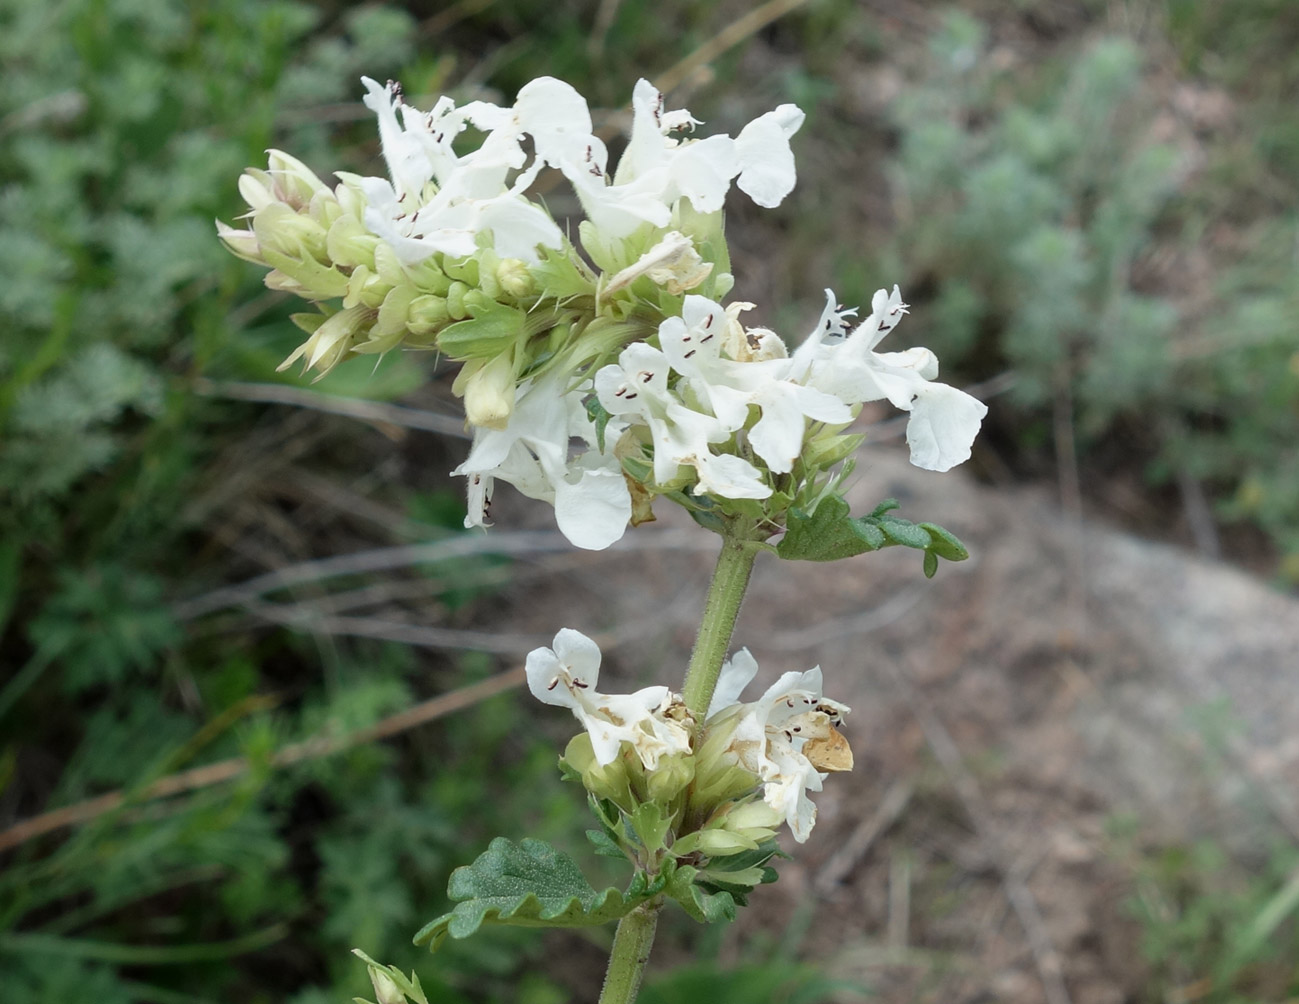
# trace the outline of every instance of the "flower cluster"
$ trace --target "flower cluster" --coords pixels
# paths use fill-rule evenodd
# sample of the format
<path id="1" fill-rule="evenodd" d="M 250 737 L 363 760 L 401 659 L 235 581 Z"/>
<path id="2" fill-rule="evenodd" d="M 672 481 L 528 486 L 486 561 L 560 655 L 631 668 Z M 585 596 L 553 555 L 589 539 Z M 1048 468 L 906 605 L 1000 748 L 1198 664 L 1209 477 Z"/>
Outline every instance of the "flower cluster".
<path id="1" fill-rule="evenodd" d="M 897 289 L 875 293 L 869 318 L 852 328 L 831 294 L 816 328 L 791 352 L 778 334 L 740 321 L 750 304 L 724 301 L 731 284 L 720 210 L 732 182 L 761 206 L 778 206 L 797 179 L 789 142 L 804 118 L 788 103 L 749 122 L 737 135 L 694 136 L 697 121 L 685 110 L 667 110 L 661 94 L 644 79 L 634 87 L 630 141 L 614 166 L 582 96 L 566 83 L 545 76 L 524 86 L 511 107 L 441 98 L 426 112 L 407 104 L 399 85 L 364 79 L 366 105 L 376 114 L 388 178 L 340 173 L 333 189 L 291 156 L 272 150 L 267 170 L 248 170 L 239 186 L 249 206 L 246 227 L 217 226 L 232 252 L 269 268 L 266 284 L 314 303 L 315 311 L 293 316 L 309 337 L 286 359 L 324 373 L 349 357 L 405 349 L 433 349 L 463 364 L 454 384 L 475 435 L 470 454 L 454 472 L 469 479 L 467 526 L 486 526 L 496 480 L 554 505 L 558 527 L 576 545 L 599 550 L 620 538 L 628 525 L 652 519 L 653 498 L 756 515 L 771 534 L 779 533 L 791 505 L 808 510 L 861 438 L 843 433 L 865 403 L 884 399 L 909 412 L 908 439 L 914 464 L 942 471 L 966 460 L 986 408 L 971 396 L 935 380 L 938 362 L 929 350 L 875 351 L 906 310 Z M 558 171 L 570 184 L 584 211 L 580 251 L 529 189 L 543 169 Z"/>
<path id="2" fill-rule="evenodd" d="M 556 634 L 552 648 L 537 648 L 528 657 L 525 670 L 530 691 L 542 702 L 571 709 L 586 731 L 570 744 L 564 758 L 595 796 L 609 798 L 630 816 L 646 801 L 659 801 L 672 823 L 665 846 L 678 857 L 700 851 L 710 855 L 753 849 L 784 820 L 799 843 L 808 839 L 817 811 L 807 792 L 820 791 L 827 772 L 851 769 L 852 757 L 847 742 L 835 728 L 851 709 L 822 695 L 821 669 L 784 674 L 755 701 L 742 703 L 739 695 L 759 670 L 753 656 L 744 648 L 724 665 L 702 728 L 698 728 L 678 696 L 663 686 L 649 687 L 628 695 L 606 695 L 596 690 L 601 654 L 593 640 L 570 628 Z"/>

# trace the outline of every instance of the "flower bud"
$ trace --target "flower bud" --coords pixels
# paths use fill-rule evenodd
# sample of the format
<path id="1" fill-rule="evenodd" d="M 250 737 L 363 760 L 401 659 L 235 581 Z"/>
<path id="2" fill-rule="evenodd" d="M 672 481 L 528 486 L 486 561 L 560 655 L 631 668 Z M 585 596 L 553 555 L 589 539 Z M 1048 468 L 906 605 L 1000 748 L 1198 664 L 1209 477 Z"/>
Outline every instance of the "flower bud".
<path id="1" fill-rule="evenodd" d="M 516 384 L 512 353 L 507 352 L 484 362 L 473 360 L 466 364 L 452 386 L 454 391 L 463 395 L 467 422 L 472 426 L 504 430 L 513 411 Z"/>
<path id="2" fill-rule="evenodd" d="M 282 151 L 271 149 L 268 153 L 268 173 L 273 180 L 274 189 L 277 199 L 286 203 L 295 208 L 301 208 L 307 206 L 317 194 L 322 192 L 329 193 L 327 186 L 304 164 L 296 158 Z"/>
<path id="3" fill-rule="evenodd" d="M 233 254 L 242 259 L 258 265 L 265 265 L 265 261 L 261 256 L 259 242 L 256 235 L 252 230 L 241 228 L 234 228 L 220 221 L 216 221 L 218 237 Z"/>
<path id="4" fill-rule="evenodd" d="M 730 855 L 746 850 L 755 850 L 759 843 L 741 834 L 721 829 L 706 829 L 698 832 L 697 849 L 710 857 Z"/>
<path id="5" fill-rule="evenodd" d="M 514 258 L 504 258 L 496 265 L 495 276 L 497 281 L 504 292 L 517 299 L 532 295 L 535 291 L 535 283 L 527 266 L 522 260 Z"/>
<path id="6" fill-rule="evenodd" d="M 735 805 L 725 816 L 723 822 L 724 828 L 737 832 L 760 830 L 772 830 L 785 820 L 782 814 L 776 809 L 760 799 Z"/>
<path id="7" fill-rule="evenodd" d="M 339 216 L 329 227 L 326 238 L 326 250 L 330 260 L 338 266 L 349 267 L 365 266 L 375 268 L 375 252 L 380 239 L 367 231 L 359 219 L 345 214 Z"/>
<path id="8" fill-rule="evenodd" d="M 374 318 L 374 311 L 361 305 L 338 311 L 320 320 L 321 315 L 293 315 L 292 320 L 310 333 L 310 337 L 291 354 L 277 369 L 282 371 L 299 358 L 306 357 L 305 369 L 319 368 L 322 377 L 347 356 L 355 342 L 360 340 L 363 332 Z"/>
<path id="9" fill-rule="evenodd" d="M 584 787 L 595 797 L 612 801 L 620 808 L 628 812 L 634 811 L 638 803 L 633 794 L 625 760 L 620 757 L 604 767 L 597 763 L 594 756 L 589 733 L 583 731 L 570 740 L 561 759 L 561 767 L 565 766 L 580 775 Z"/>
<path id="10" fill-rule="evenodd" d="M 451 317 L 456 320 L 462 320 L 468 317 L 469 313 L 465 305 L 465 295 L 470 292 L 470 287 L 463 281 L 457 280 L 450 283 L 446 296 L 447 308 Z"/>
<path id="11" fill-rule="evenodd" d="M 376 1004 L 407 1004 L 407 998 L 390 976 L 373 965 L 369 967 L 369 973 L 376 996 Z"/>
<path id="12" fill-rule="evenodd" d="M 346 292 L 343 301 L 343 306 L 348 307 L 359 304 L 374 308 L 379 307 L 387 295 L 394 287 L 390 284 L 386 283 L 367 266 L 361 265 L 354 269 L 348 280 Z"/>
<path id="13" fill-rule="evenodd" d="M 837 427 L 824 429 L 803 446 L 802 458 L 805 468 L 811 471 L 827 469 L 845 460 L 858 449 L 866 437 L 862 434 L 840 435 Z"/>
<path id="14" fill-rule="evenodd" d="M 693 780 L 695 771 L 693 758 L 686 754 L 675 754 L 661 757 L 653 770 L 647 771 L 647 783 L 649 796 L 654 801 L 664 805 L 669 803 Z"/>
<path id="15" fill-rule="evenodd" d="M 425 294 L 415 297 L 411 302 L 408 309 L 407 326 L 411 333 L 419 336 L 432 335 L 443 328 L 451 320 L 445 297 Z"/>

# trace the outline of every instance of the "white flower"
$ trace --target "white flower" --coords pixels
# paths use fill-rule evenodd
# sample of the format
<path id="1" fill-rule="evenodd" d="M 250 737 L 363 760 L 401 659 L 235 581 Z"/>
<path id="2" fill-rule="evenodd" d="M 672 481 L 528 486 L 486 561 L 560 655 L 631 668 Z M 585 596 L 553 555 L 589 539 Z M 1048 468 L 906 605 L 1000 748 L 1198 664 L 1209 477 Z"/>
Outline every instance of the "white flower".
<path id="1" fill-rule="evenodd" d="M 704 214 L 718 211 L 733 180 L 760 205 L 777 206 L 794 186 L 796 176 L 789 140 L 803 122 L 803 113 L 793 104 L 786 104 L 748 124 L 736 139 L 720 134 L 697 140 L 678 140 L 669 134 L 698 123 L 687 111 L 665 112 L 662 94 L 644 78 L 636 84 L 633 94 L 633 125 L 629 142 L 612 179 L 608 177 L 607 150 L 598 140 L 588 146 L 581 157 L 559 165 L 574 186 L 592 223 L 610 237 L 624 237 L 646 222 L 661 228 L 671 220 L 671 209 L 681 197 L 689 198 L 693 207 Z"/>
<path id="2" fill-rule="evenodd" d="M 793 366 L 771 343 L 775 333 L 756 336 L 754 351 L 770 357 L 744 362 L 722 357 L 730 317 L 728 311 L 702 296 L 686 296 L 681 318 L 667 318 L 659 328 L 661 345 L 673 368 L 686 377 L 697 396 L 704 401 L 731 432 L 745 426 L 751 405 L 756 405 L 762 414 L 747 436 L 752 447 L 773 473 L 788 473 L 801 452 L 807 419 L 834 424 L 850 422 L 853 416 L 847 405 L 831 394 L 787 379 Z"/>
<path id="3" fill-rule="evenodd" d="M 610 452 L 600 453 L 596 447 L 594 429 L 581 404 L 581 395 L 564 388 L 565 373 L 557 372 L 539 380 L 526 382 L 517 389 L 515 405 L 504 429 L 477 428 L 468 458 L 451 473 L 469 477 L 467 527 L 489 525 L 487 521 L 494 479 L 505 480 L 526 496 L 553 503 L 559 530 L 578 547 L 599 551 L 622 537 L 631 515 L 631 498 L 617 460 Z M 570 441 L 574 438 L 586 440 L 587 450 L 570 460 Z M 612 426 L 607 431 L 606 446 L 615 440 L 620 428 Z"/>
<path id="4" fill-rule="evenodd" d="M 449 98 L 441 98 L 430 113 L 421 113 L 403 102 L 400 87 L 392 82 L 383 87 L 367 77 L 365 103 L 378 117 L 382 147 L 392 180 L 348 176 L 344 179 L 365 193 L 367 203 L 364 218 L 367 227 L 394 247 L 403 261 L 412 265 L 437 252 L 463 257 L 476 251 L 476 234 L 491 232 L 495 249 L 504 256 L 535 262 L 537 246 L 562 247 L 562 233 L 546 212 L 521 195 L 549 156 L 557 160 L 581 145 L 591 126 L 585 102 L 571 87 L 551 78 L 539 78 L 523 88 L 513 110 L 475 101 L 458 109 Z M 457 156 L 452 146 L 453 139 L 470 124 L 488 132 L 478 149 Z M 528 170 L 521 138 L 532 134 L 537 156 Z M 520 170 L 512 185 L 506 183 L 511 170 Z"/>
<path id="5" fill-rule="evenodd" d="M 552 648 L 537 648 L 527 655 L 526 673 L 529 690 L 543 703 L 570 708 L 589 734 L 596 761 L 603 766 L 611 763 L 618 757 L 621 744 L 627 741 L 636 752 L 647 769 L 654 770 L 661 756 L 690 751 L 690 736 L 686 727 L 664 715 L 674 697 L 666 686 L 649 687 L 628 695 L 604 695 L 595 690 L 602 655 L 595 642 L 574 629 L 564 628 L 555 635 Z"/>
<path id="6" fill-rule="evenodd" d="M 792 373 L 799 382 L 829 394 L 849 405 L 885 399 L 900 409 L 911 412 L 907 436 L 913 464 L 927 470 L 945 471 L 967 460 L 987 407 L 970 395 L 949 386 L 932 382 L 938 373 L 938 361 L 930 350 L 919 347 L 902 352 L 880 353 L 873 350 L 908 311 L 896 285 L 891 292 L 881 289 L 874 294 L 871 315 L 844 338 L 843 313 L 828 305 L 819 325 L 794 352 Z M 826 290 L 831 305 L 834 296 Z"/>
<path id="7" fill-rule="evenodd" d="M 823 697 L 821 668 L 784 674 L 754 703 L 739 703 L 739 694 L 757 673 L 758 665 L 746 648 L 741 650 L 724 664 L 705 721 L 709 729 L 734 721 L 730 750 L 741 765 L 762 779 L 764 802 L 783 814 L 797 841 L 805 842 L 815 822 L 816 808 L 806 792 L 821 790 L 824 776 L 802 752 L 809 741 L 825 739 L 850 708 Z"/>

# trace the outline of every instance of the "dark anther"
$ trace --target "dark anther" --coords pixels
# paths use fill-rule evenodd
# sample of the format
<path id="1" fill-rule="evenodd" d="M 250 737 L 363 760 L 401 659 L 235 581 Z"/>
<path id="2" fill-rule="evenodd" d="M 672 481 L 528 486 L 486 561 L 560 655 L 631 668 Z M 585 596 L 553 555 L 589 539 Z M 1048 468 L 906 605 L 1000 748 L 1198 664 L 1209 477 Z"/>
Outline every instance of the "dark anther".
<path id="1" fill-rule="evenodd" d="M 555 689 L 559 681 L 559 677 L 555 677 L 546 689 L 549 691 Z"/>

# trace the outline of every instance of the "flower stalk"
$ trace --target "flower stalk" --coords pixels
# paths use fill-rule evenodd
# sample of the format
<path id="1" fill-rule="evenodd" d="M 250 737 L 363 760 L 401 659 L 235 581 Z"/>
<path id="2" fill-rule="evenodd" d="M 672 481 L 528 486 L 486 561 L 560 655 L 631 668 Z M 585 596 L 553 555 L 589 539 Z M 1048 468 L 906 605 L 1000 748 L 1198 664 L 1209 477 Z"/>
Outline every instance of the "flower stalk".
<path id="1" fill-rule="evenodd" d="M 683 700 L 696 721 L 702 723 L 717 684 L 759 548 L 735 524 L 730 523 L 718 556 L 683 688 Z M 618 924 L 599 1004 L 632 1004 L 636 999 L 653 943 L 662 899 L 657 897 L 625 915 Z"/>
<path id="2" fill-rule="evenodd" d="M 605 980 L 598 1004 L 633 1004 L 637 997 L 654 940 L 658 918 L 663 902 L 660 896 L 643 904 L 624 916 L 618 924 Z"/>
<path id="3" fill-rule="evenodd" d="M 703 722 L 716 686 L 759 549 L 758 545 L 740 532 L 728 532 L 724 537 L 705 604 L 705 608 L 682 690 L 683 701 L 697 722 Z"/>

